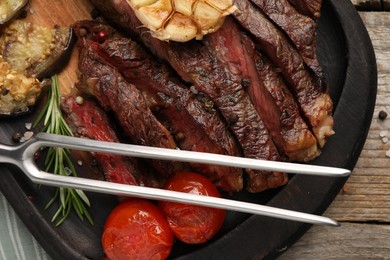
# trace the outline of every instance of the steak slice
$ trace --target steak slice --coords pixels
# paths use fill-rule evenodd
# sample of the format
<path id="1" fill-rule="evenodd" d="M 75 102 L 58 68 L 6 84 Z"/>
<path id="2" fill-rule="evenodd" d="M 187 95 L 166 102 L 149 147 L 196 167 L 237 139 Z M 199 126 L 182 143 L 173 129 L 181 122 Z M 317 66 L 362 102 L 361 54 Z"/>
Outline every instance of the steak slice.
<path id="1" fill-rule="evenodd" d="M 318 19 L 320 18 L 321 12 L 322 0 L 288 0 L 299 12 L 310 17 L 314 19 Z"/>
<path id="2" fill-rule="evenodd" d="M 81 104 L 77 104 L 75 97 L 69 96 L 62 102 L 61 109 L 65 112 L 67 122 L 71 128 L 73 133 L 77 136 L 90 139 L 112 142 L 120 142 L 115 132 L 113 127 L 104 111 L 92 100 L 84 99 Z M 110 154 L 96 153 L 92 153 L 93 157 L 97 160 L 104 174 L 104 176 L 107 181 L 125 184 L 155 187 L 161 187 L 163 184 L 161 178 L 157 178 L 141 161 L 134 158 Z"/>
<path id="3" fill-rule="evenodd" d="M 297 10 L 293 8 L 287 0 L 250 0 L 255 4 L 276 24 L 286 33 L 294 44 L 301 55 L 305 63 L 315 74 L 320 84 L 325 84 L 324 74 L 317 57 L 317 43 L 316 22 L 310 18 L 297 12 Z"/>
<path id="4" fill-rule="evenodd" d="M 249 95 L 250 99 L 272 138 L 280 154 L 285 154 L 284 147 L 284 141 L 281 134 L 280 123 L 279 121 L 275 119 L 280 117 L 280 113 L 272 97 L 259 79 L 253 57 L 253 53 L 249 53 L 243 44 L 241 33 L 239 26 L 231 17 L 227 17 L 222 27 L 217 31 L 204 37 L 204 42 L 212 54 L 216 55 L 217 59 L 229 69 L 231 74 L 241 82 L 241 84 Z"/>
<path id="5" fill-rule="evenodd" d="M 104 109 L 113 111 L 124 132 L 131 140 L 134 144 L 175 149 L 177 145 L 170 133 L 155 117 L 150 110 L 142 93 L 133 85 L 127 82 L 121 75 L 118 70 L 105 62 L 103 58 L 99 56 L 99 47 L 97 43 L 85 39 L 84 46 L 80 51 L 79 68 L 81 75 L 81 79 L 78 85 L 80 90 L 95 97 Z M 151 160 L 152 165 L 164 176 L 168 177 L 173 175 L 175 171 L 180 169 L 180 164 L 167 161 Z"/>
<path id="6" fill-rule="evenodd" d="M 202 92 L 209 96 L 224 117 L 240 144 L 243 150 L 244 156 L 250 158 L 273 160 L 281 160 L 280 156 L 272 140 L 259 115 L 252 104 L 249 97 L 243 88 L 240 81 L 223 66 L 216 59 L 205 47 L 195 41 L 187 44 L 183 44 L 171 43 L 165 50 L 165 57 L 175 69 L 180 76 L 194 85 L 198 91 Z M 249 183 L 247 189 L 251 192 L 258 192 L 270 188 L 274 188 L 287 183 L 287 176 L 283 173 L 272 173 L 260 171 L 249 171 Z"/>
<path id="7" fill-rule="evenodd" d="M 281 71 L 284 78 L 287 82 L 300 108 L 307 120 L 310 124 L 321 148 L 325 143 L 327 137 L 334 134 L 333 127 L 334 122 L 332 116 L 332 102 L 328 93 L 328 89 L 318 85 L 313 77 L 305 67 L 303 60 L 295 48 L 291 45 L 282 32 L 277 29 L 268 19 L 265 15 L 248 0 L 236 0 L 235 4 L 241 12 L 234 13 L 234 16 L 244 28 L 248 30 L 254 37 L 255 41 L 271 60 Z"/>
<path id="8" fill-rule="evenodd" d="M 186 43 L 177 43 L 160 41 L 152 37 L 142 25 L 136 17 L 133 11 L 125 0 L 95 0 L 91 2 L 104 16 L 131 35 L 141 40 L 156 56 L 169 62 L 176 71 L 185 81 L 190 82 L 196 87 L 198 91 L 211 98 L 213 102 L 219 109 L 241 145 L 243 150 L 244 156 L 252 158 L 275 160 L 280 160 L 280 156 L 275 147 L 257 112 L 251 103 L 249 97 L 244 91 L 240 83 L 235 81 L 234 77 L 227 71 L 225 67 L 218 63 L 215 57 L 203 46 L 198 42 L 193 41 Z M 260 171 L 249 171 L 249 184 L 247 189 L 253 192 L 258 192 L 270 188 L 274 188 L 285 184 L 288 181 L 286 173 L 272 173 Z M 209 108 L 213 110 L 213 105 L 210 101 Z"/>
<path id="9" fill-rule="evenodd" d="M 216 32 L 205 37 L 205 43 L 217 54 L 219 59 L 227 65 L 232 73 L 238 74 L 237 77 L 242 77 L 242 81 L 246 82 L 245 86 L 251 100 L 271 135 L 279 151 L 283 152 L 291 161 L 308 161 L 314 159 L 319 153 L 316 140 L 301 117 L 296 103 L 291 94 L 285 85 L 282 78 L 274 71 L 269 61 L 262 58 L 260 53 L 257 53 L 253 42 L 247 35 L 241 32 L 237 23 L 231 18 L 226 18 L 224 25 Z"/>
<path id="10" fill-rule="evenodd" d="M 281 131 L 285 146 L 284 149 L 289 158 L 290 161 L 308 162 L 318 156 L 320 152 L 318 148 L 316 139 L 301 116 L 297 105 L 291 93 L 278 72 L 271 62 L 258 51 L 254 51 L 253 46 L 250 46 L 251 51 L 255 52 L 251 55 L 255 57 L 255 62 L 258 74 L 264 85 L 271 94 L 275 101 L 280 111 L 280 121 Z"/>
<path id="11" fill-rule="evenodd" d="M 235 139 L 226 128 L 225 124 L 220 117 L 218 112 L 212 109 L 208 109 L 206 105 L 209 100 L 200 95 L 195 95 L 185 86 L 173 77 L 166 66 L 156 61 L 156 59 L 145 51 L 140 45 L 129 39 L 125 38 L 110 39 L 100 45 L 100 49 L 105 52 L 110 63 L 117 68 L 128 81 L 132 83 L 145 94 L 150 102 L 150 106 L 156 116 L 170 131 L 174 136 L 179 148 L 185 150 L 231 155 L 236 156 L 240 155 Z M 191 166 L 198 172 L 206 176 L 216 184 L 216 186 L 228 192 L 236 192 L 241 190 L 243 185 L 241 169 L 236 168 L 202 164 L 192 164 Z"/>

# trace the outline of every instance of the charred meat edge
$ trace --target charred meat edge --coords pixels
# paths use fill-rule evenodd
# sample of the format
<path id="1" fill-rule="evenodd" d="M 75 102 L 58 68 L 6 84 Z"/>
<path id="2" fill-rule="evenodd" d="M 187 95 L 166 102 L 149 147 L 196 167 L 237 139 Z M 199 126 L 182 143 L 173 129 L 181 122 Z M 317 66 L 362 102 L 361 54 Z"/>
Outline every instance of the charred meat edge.
<path id="1" fill-rule="evenodd" d="M 316 29 L 317 25 L 314 20 L 297 12 L 297 10 L 293 8 L 287 0 L 250 0 L 255 4 L 276 24 L 285 32 L 294 44 L 301 55 L 306 65 L 313 71 L 317 78 L 319 84 L 325 84 L 325 77 L 317 57 L 317 36 Z"/>
<path id="2" fill-rule="evenodd" d="M 303 119 L 300 114 L 298 105 L 296 103 L 291 93 L 278 72 L 271 62 L 259 52 L 257 50 L 252 57 L 254 56 L 256 66 L 258 74 L 264 85 L 271 94 L 275 101 L 280 111 L 280 121 L 282 137 L 284 138 L 286 146 L 284 148 L 286 153 L 291 161 L 307 162 L 320 155 L 320 151 L 318 148 L 316 139 Z"/>
<path id="3" fill-rule="evenodd" d="M 235 13 L 234 16 L 240 24 L 254 36 L 254 41 L 267 55 L 276 66 L 280 69 L 282 74 L 295 98 L 306 119 L 310 124 L 312 130 L 316 137 L 320 148 L 324 146 L 327 137 L 334 134 L 333 127 L 334 122 L 332 115 L 332 102 L 328 93 L 328 89 L 322 87 L 318 85 L 313 77 L 305 67 L 303 60 L 298 52 L 289 42 L 283 34 L 268 19 L 261 11 L 250 2 L 246 0 L 236 0 L 234 4 L 239 8 L 240 12 Z"/>
<path id="4" fill-rule="evenodd" d="M 99 55 L 97 43 L 85 39 L 84 46 L 80 51 L 79 68 L 81 75 L 81 80 L 78 85 L 79 90 L 95 97 L 104 109 L 113 111 L 124 132 L 131 140 L 134 144 L 166 148 L 176 149 L 176 144 L 173 138 L 167 129 L 157 120 L 148 107 L 145 99 L 142 93 L 133 85 L 127 82 L 115 68 L 105 62 Z M 173 162 L 156 160 L 149 160 L 155 169 L 163 176 L 168 177 L 173 175 L 176 171 L 181 170 L 181 164 Z"/>
<path id="5" fill-rule="evenodd" d="M 284 141 L 281 134 L 280 121 L 276 120 L 275 119 L 280 117 L 280 113 L 272 97 L 259 79 L 253 57 L 253 53 L 248 53 L 242 41 L 240 28 L 232 18 L 228 17 L 225 21 L 223 26 L 216 32 L 205 37 L 204 42 L 210 51 L 216 55 L 217 59 L 227 67 L 232 75 L 234 75 L 249 95 L 251 101 L 261 118 L 280 154 L 285 154 L 284 147 Z"/>
<path id="6" fill-rule="evenodd" d="M 167 66 L 158 62 L 138 44 L 129 38 L 109 38 L 103 43 L 99 45 L 99 50 L 105 53 L 106 61 L 118 69 L 126 79 L 144 93 L 151 109 L 156 116 L 172 133 L 180 149 L 238 156 L 240 153 L 235 140 L 226 128 L 225 124 L 219 116 L 218 112 L 207 107 L 209 100 L 202 95 L 195 95 L 177 79 L 173 78 Z M 240 191 L 243 185 L 242 170 L 237 168 L 200 164 L 190 164 L 194 170 L 205 175 L 221 189 L 230 193 Z M 81 31 L 84 37 L 91 39 L 90 35 L 84 35 L 85 31 L 111 31 L 110 27 L 97 22 L 94 24 L 88 21 L 79 21 L 73 26 L 77 35 Z"/>
<path id="7" fill-rule="evenodd" d="M 321 15 L 322 0 L 288 0 L 297 10 L 299 12 L 305 15 L 309 16 L 314 19 L 319 19 Z"/>
<path id="8" fill-rule="evenodd" d="M 119 142 L 119 139 L 115 132 L 114 128 L 108 118 L 105 112 L 94 101 L 85 99 L 85 97 L 81 104 L 77 103 L 75 97 L 69 96 L 63 100 L 61 108 L 65 113 L 67 122 L 76 136 L 96 140 L 112 142 Z M 117 155 L 98 153 L 92 153 L 93 156 L 97 161 L 104 174 L 105 180 L 118 183 L 154 187 L 162 187 L 163 183 L 161 178 L 159 178 L 144 165 L 143 165 L 141 161 L 134 158 Z"/>

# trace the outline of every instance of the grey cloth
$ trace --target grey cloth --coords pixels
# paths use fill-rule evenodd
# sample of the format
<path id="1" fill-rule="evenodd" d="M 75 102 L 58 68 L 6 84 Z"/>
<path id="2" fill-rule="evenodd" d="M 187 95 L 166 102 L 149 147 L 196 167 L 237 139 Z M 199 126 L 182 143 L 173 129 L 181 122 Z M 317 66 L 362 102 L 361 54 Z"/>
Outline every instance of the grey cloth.
<path id="1" fill-rule="evenodd" d="M 33 260 L 37 259 L 42 260 L 50 260 L 49 256 L 39 244 L 16 214 L 2 193 L 0 191 L 0 260 Z"/>

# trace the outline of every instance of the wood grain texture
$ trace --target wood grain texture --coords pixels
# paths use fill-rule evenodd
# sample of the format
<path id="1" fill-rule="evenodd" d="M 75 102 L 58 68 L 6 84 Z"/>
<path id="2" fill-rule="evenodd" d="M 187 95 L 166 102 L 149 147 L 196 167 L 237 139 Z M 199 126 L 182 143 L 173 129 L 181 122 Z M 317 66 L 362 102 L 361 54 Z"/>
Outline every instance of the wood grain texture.
<path id="1" fill-rule="evenodd" d="M 378 90 L 375 110 L 369 134 L 359 160 L 352 175 L 345 186 L 343 190 L 333 203 L 331 208 L 328 209 L 328 215 L 341 221 L 371 221 L 390 222 L 390 159 L 386 154 L 390 148 L 390 140 L 386 144 L 379 135 L 383 131 L 388 131 L 388 136 L 390 139 L 390 117 L 383 121 L 378 118 L 378 113 L 383 110 L 390 114 L 390 44 L 388 37 L 390 34 L 390 17 L 389 13 L 383 12 L 379 13 L 365 12 L 361 12 L 360 14 L 367 28 L 374 46 L 377 60 L 378 72 Z"/>
<path id="2" fill-rule="evenodd" d="M 372 40 L 376 54 L 378 70 L 378 90 L 375 110 L 369 134 L 359 160 L 350 178 L 340 193 L 324 215 L 340 221 L 343 225 L 339 228 L 331 228 L 314 226 L 289 250 L 283 255 L 281 259 L 301 259 L 308 255 L 312 259 L 330 258 L 334 259 L 347 257 L 348 258 L 383 259 L 390 256 L 390 224 L 390 175 L 390 159 L 386 154 L 390 148 L 390 141 L 384 143 L 379 135 L 383 131 L 388 131 L 390 140 L 390 43 L 389 39 L 390 31 L 390 14 L 385 12 L 361 12 L 360 14 L 366 26 Z M 388 113 L 389 117 L 385 120 L 378 119 L 378 113 L 383 110 Z M 383 223 L 379 225 L 373 224 L 368 224 L 364 222 L 377 223 Z"/>
<path id="3" fill-rule="evenodd" d="M 355 5 L 358 10 L 363 11 L 385 11 L 383 10 L 389 11 L 390 9 L 390 0 L 351 0 L 351 2 Z"/>
<path id="4" fill-rule="evenodd" d="M 382 1 L 380 0 L 351 0 L 351 1 L 358 9 L 369 10 L 381 10 L 382 6 Z"/>
<path id="5" fill-rule="evenodd" d="M 390 240 L 388 239 L 390 235 L 390 226 L 377 225 L 371 224 L 358 224 L 344 223 L 341 227 L 337 228 L 321 227 L 315 227 L 305 234 L 304 239 L 299 240 L 294 246 L 279 258 L 280 260 L 301 259 L 384 259 L 390 256 Z"/>

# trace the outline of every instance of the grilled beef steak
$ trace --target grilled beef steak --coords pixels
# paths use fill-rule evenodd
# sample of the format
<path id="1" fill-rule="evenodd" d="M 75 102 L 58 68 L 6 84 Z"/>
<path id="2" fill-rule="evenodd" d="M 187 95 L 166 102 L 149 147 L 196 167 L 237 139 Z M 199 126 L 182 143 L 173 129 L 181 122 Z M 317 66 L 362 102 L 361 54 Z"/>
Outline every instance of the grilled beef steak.
<path id="1" fill-rule="evenodd" d="M 219 116 L 218 112 L 208 108 L 207 105 L 210 101 L 202 96 L 198 97 L 191 92 L 188 88 L 184 86 L 177 80 L 171 78 L 167 69 L 163 64 L 157 62 L 150 56 L 137 44 L 129 39 L 120 39 L 118 40 L 108 41 L 101 46 L 108 55 L 113 65 L 119 69 L 127 80 L 134 84 L 150 98 L 152 99 L 153 112 L 157 117 L 173 134 L 178 145 L 181 149 L 202 152 L 225 154 L 235 156 L 239 156 L 239 150 L 233 137 L 228 131 L 225 124 Z M 235 168 L 201 164 L 191 166 L 197 171 L 205 175 L 219 187 L 229 192 L 242 190 L 242 170 Z"/>
<path id="2" fill-rule="evenodd" d="M 319 155 L 320 151 L 318 148 L 316 139 L 301 116 L 299 110 L 298 106 L 289 90 L 285 84 L 282 78 L 270 61 L 259 52 L 255 52 L 252 57 L 255 56 L 255 62 L 258 74 L 264 85 L 271 94 L 275 101 L 280 111 L 280 119 L 281 133 L 284 140 L 284 148 L 285 152 L 291 161 L 296 161 L 307 162 L 313 159 Z"/>
<path id="3" fill-rule="evenodd" d="M 82 77 L 78 87 L 82 91 L 97 98 L 102 107 L 107 110 L 112 110 L 115 114 L 125 133 L 135 144 L 158 147 L 176 149 L 176 143 L 168 130 L 157 120 L 148 107 L 145 99 L 142 93 L 133 85 L 127 82 L 121 75 L 118 70 L 105 62 L 103 58 L 99 56 L 99 48 L 97 43 L 85 39 L 84 46 L 80 53 L 79 68 Z M 173 163 L 166 161 L 150 160 L 154 167 L 164 176 L 172 176 L 180 165 L 177 163 Z"/>
<path id="4" fill-rule="evenodd" d="M 248 0 L 236 0 L 235 3 L 240 11 L 234 14 L 239 23 L 253 35 L 255 41 L 281 71 L 284 78 L 287 82 L 304 115 L 310 124 L 321 148 L 325 143 L 327 137 L 333 134 L 332 102 L 327 89 L 320 85 L 313 77 L 305 67 L 303 60 L 299 53 L 290 43 L 283 33 L 276 28 L 265 16 L 263 13 Z"/>
<path id="5" fill-rule="evenodd" d="M 299 12 L 305 15 L 312 17 L 313 19 L 317 19 L 320 18 L 321 12 L 322 0 L 288 0 Z"/>
<path id="6" fill-rule="evenodd" d="M 79 105 L 74 97 L 67 97 L 62 103 L 62 109 L 66 115 L 67 121 L 73 132 L 76 136 L 102 141 L 115 142 L 120 142 L 106 114 L 102 109 L 98 107 L 96 103 L 90 100 L 84 99 L 82 103 Z M 118 155 L 98 153 L 93 153 L 101 168 L 107 181 L 125 184 L 146 186 L 153 187 L 163 187 L 162 179 L 154 175 L 147 166 L 137 159 Z"/>
<path id="7" fill-rule="evenodd" d="M 212 54 L 215 54 L 218 60 L 228 68 L 231 74 L 241 82 L 241 84 L 249 95 L 250 99 L 265 125 L 280 153 L 284 155 L 284 142 L 281 134 L 280 123 L 279 121 L 274 119 L 280 117 L 278 109 L 272 97 L 260 80 L 257 73 L 253 57 L 253 54 L 247 52 L 241 40 L 241 33 L 239 27 L 231 17 L 227 17 L 223 26 L 216 32 L 208 35 L 204 38 L 204 42 Z"/>
<path id="8" fill-rule="evenodd" d="M 250 100 L 245 88 L 248 82 L 237 77 L 224 63 L 201 42 L 194 41 L 182 44 L 160 41 L 152 37 L 139 21 L 130 7 L 125 0 L 93 0 L 92 3 L 105 18 L 145 45 L 159 58 L 164 60 L 172 66 L 183 80 L 194 85 L 198 93 L 213 101 L 207 103 L 208 108 L 219 110 L 239 141 L 245 156 L 255 158 L 279 159 L 279 156 L 258 114 Z M 294 97 L 298 102 L 298 106 L 316 136 L 319 145 L 323 146 L 327 136 L 333 134 L 332 104 L 326 88 L 321 85 L 306 66 L 301 56 L 295 47 L 281 30 L 276 26 L 256 7 L 247 0 L 237 0 L 235 4 L 239 7 L 240 11 L 234 14 L 239 23 L 254 36 L 256 47 L 264 51 L 269 57 L 274 67 L 280 69 L 282 75 Z M 314 157 L 318 151 L 315 147 L 315 142 L 302 119 L 286 120 L 288 113 L 297 114 L 296 105 L 292 108 L 285 109 L 292 100 L 289 94 L 284 95 L 283 88 L 271 91 L 271 95 L 277 95 L 276 102 L 279 110 L 273 110 L 274 113 L 279 111 L 279 117 L 285 125 L 284 131 L 280 125 L 280 130 L 290 134 L 287 138 L 296 142 L 289 147 L 294 149 L 296 144 L 306 148 L 298 152 L 303 160 Z M 249 172 L 250 177 L 251 191 L 258 191 L 283 184 L 287 181 L 286 175 L 278 173 L 274 175 L 255 172 Z M 299 134 L 290 128 L 293 122 L 298 122 Z M 240 38 L 246 50 L 250 54 L 253 49 L 244 44 L 245 38 Z M 258 77 L 269 79 L 261 74 L 262 70 L 257 67 Z M 300 138 L 308 133 L 309 139 L 307 143 Z M 164 124 L 169 125 L 163 117 L 158 117 Z M 289 101 L 280 100 L 281 96 L 290 98 Z M 157 109 L 152 111 L 158 116 Z M 282 77 L 275 77 L 281 81 Z"/>
<path id="9" fill-rule="evenodd" d="M 220 117 L 218 112 L 207 108 L 208 100 L 201 95 L 197 95 L 193 93 L 177 79 L 173 77 L 166 65 L 160 63 L 151 55 L 144 50 L 140 45 L 128 38 L 109 38 L 103 43 L 99 45 L 99 50 L 109 63 L 117 68 L 127 80 L 144 93 L 150 108 L 157 117 L 172 133 L 180 149 L 187 150 L 231 155 L 236 156 L 240 155 L 235 139 L 227 129 L 225 123 Z M 236 168 L 202 164 L 191 164 L 194 170 L 205 175 L 221 189 L 228 192 L 236 192 L 241 190 L 243 185 L 241 169 Z M 106 24 L 107 29 L 103 28 L 102 24 L 97 22 L 93 23 L 89 21 L 79 21 L 74 26 L 75 31 L 79 38 L 83 37 L 91 39 L 90 35 L 84 35 L 85 31 L 94 32 L 96 26 L 101 31 L 111 31 L 110 27 Z M 81 30 L 83 36 L 79 35 Z"/>
<path id="10" fill-rule="evenodd" d="M 297 106 L 290 92 L 289 92 L 282 79 L 273 69 L 269 61 L 263 60 L 260 54 L 257 55 L 253 41 L 245 34 L 240 32 L 240 28 L 232 18 L 227 18 L 223 26 L 216 32 L 205 37 L 204 41 L 207 46 L 209 46 L 222 62 L 226 63 L 232 73 L 235 73 L 244 82 L 246 89 L 250 96 L 251 100 L 271 135 L 279 151 L 288 157 L 289 160 L 296 161 L 308 161 L 319 155 L 316 140 L 301 117 Z M 253 59 L 256 55 L 257 59 Z"/>
<path id="11" fill-rule="evenodd" d="M 184 80 L 193 84 L 197 89 L 200 92 L 211 98 L 210 109 L 214 109 L 212 103 L 217 107 L 225 119 L 230 128 L 235 135 L 241 146 L 245 157 L 273 160 L 280 160 L 280 156 L 264 125 L 257 112 L 250 101 L 249 97 L 242 87 L 241 82 L 237 82 L 237 78 L 226 70 L 207 49 L 206 47 L 195 41 L 184 43 L 165 42 L 157 40 L 147 33 L 135 16 L 132 10 L 125 1 L 96 0 L 92 2 L 103 14 L 122 26 L 125 26 L 126 31 L 132 35 L 142 39 L 143 43 L 155 54 L 160 58 L 166 60 Z M 274 188 L 283 185 L 288 181 L 286 173 L 271 173 L 260 171 L 250 171 L 248 189 L 252 192 L 258 192 L 270 188 Z"/>
<path id="12" fill-rule="evenodd" d="M 228 71 L 207 49 L 207 48 L 196 42 L 192 42 L 184 44 L 171 43 L 164 48 L 165 55 L 161 57 L 166 59 L 183 79 L 194 84 L 198 91 L 204 93 L 209 96 L 222 114 L 241 145 L 245 157 L 252 158 L 272 160 L 281 160 L 278 152 L 270 136 L 261 119 L 250 100 L 249 96 L 244 90 L 240 80 Z M 287 176 L 283 173 L 272 174 L 267 172 L 251 171 L 249 182 L 248 190 L 252 192 L 256 192 L 282 185 L 287 182 Z M 269 182 L 267 176 L 272 176 L 272 181 Z M 259 177 L 263 181 L 255 181 Z M 151 48 L 155 48 L 152 44 Z"/>
<path id="13" fill-rule="evenodd" d="M 324 74 L 317 58 L 317 52 L 316 54 L 317 45 L 316 22 L 310 18 L 299 13 L 293 8 L 287 0 L 250 0 L 255 4 L 276 24 L 286 33 L 294 44 L 301 55 L 305 63 L 315 74 L 320 84 L 325 84 L 324 79 Z"/>

